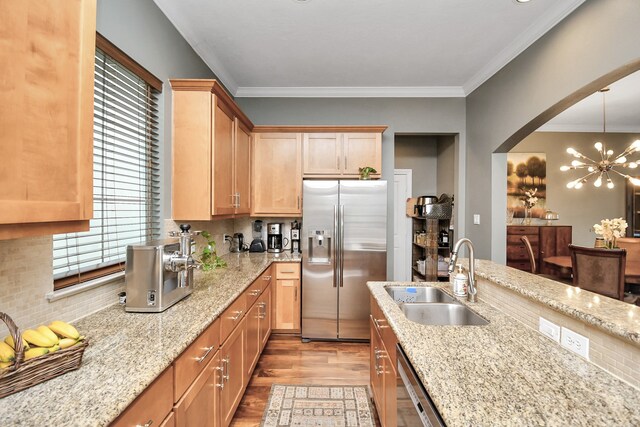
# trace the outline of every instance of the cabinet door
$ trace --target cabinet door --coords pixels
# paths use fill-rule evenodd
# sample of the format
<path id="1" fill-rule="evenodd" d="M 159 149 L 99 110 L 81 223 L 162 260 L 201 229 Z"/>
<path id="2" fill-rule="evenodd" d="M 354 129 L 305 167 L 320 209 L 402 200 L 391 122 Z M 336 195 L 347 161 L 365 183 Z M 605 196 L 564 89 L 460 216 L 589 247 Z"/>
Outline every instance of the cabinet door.
<path id="1" fill-rule="evenodd" d="M 383 352 L 382 341 L 376 330 L 372 317 L 369 322 L 370 324 L 370 383 L 374 401 L 380 420 L 385 420 L 384 405 L 384 395 L 383 384 L 384 362 L 381 356 Z"/>
<path id="2" fill-rule="evenodd" d="M 214 96 L 213 135 L 212 186 L 213 190 L 212 205 L 212 215 L 218 215 L 233 214 L 235 210 L 235 199 L 233 181 L 233 150 L 234 128 L 234 117 L 232 111 L 221 101 Z"/>
<path id="3" fill-rule="evenodd" d="M 260 317 L 260 351 L 263 350 L 270 336 L 271 332 L 271 321 L 272 299 L 271 286 L 266 287 L 258 301 L 260 308 L 261 312 Z"/>
<path id="4" fill-rule="evenodd" d="M 396 371 L 395 362 L 391 356 L 387 347 L 384 347 L 384 370 L 383 379 L 384 421 L 383 423 L 384 427 L 397 427 L 397 394 Z"/>
<path id="5" fill-rule="evenodd" d="M 302 176 L 302 150 L 301 133 L 259 133 L 254 136 L 252 148 L 252 200 L 251 209 L 252 215 L 267 215 L 280 216 L 301 214 Z"/>
<path id="6" fill-rule="evenodd" d="M 345 133 L 343 139 L 343 174 L 351 176 L 359 176 L 358 168 L 369 166 L 377 170 L 376 174 L 371 175 L 375 177 L 380 177 L 382 168 L 381 151 L 381 133 Z"/>
<path id="7" fill-rule="evenodd" d="M 191 385 L 185 394 L 175 406 L 175 419 L 177 427 L 217 427 L 219 424 L 219 411 L 218 407 L 219 393 L 222 382 L 220 356 L 218 351 L 213 357 L 202 372 Z"/>
<path id="8" fill-rule="evenodd" d="M 330 176 L 339 176 L 342 172 L 342 134 L 336 133 L 305 133 L 303 136 L 303 176 L 325 175 Z"/>
<path id="9" fill-rule="evenodd" d="M 245 324 L 245 317 L 224 343 L 221 348 L 220 352 L 224 386 L 220 393 L 220 416 L 221 426 L 226 427 L 230 424 L 236 409 L 243 395 L 244 387 L 245 366 L 244 361 L 245 349 L 244 349 L 246 325 Z"/>
<path id="10" fill-rule="evenodd" d="M 283 279 L 281 280 L 276 280 L 276 292 L 274 329 L 295 331 L 300 329 L 300 316 L 299 279 Z"/>
<path id="11" fill-rule="evenodd" d="M 244 376 L 245 383 L 248 383 L 252 372 L 259 357 L 260 353 L 260 325 L 262 309 L 257 301 L 249 310 L 246 315 L 245 354 L 245 378 Z"/>
<path id="12" fill-rule="evenodd" d="M 251 139 L 249 130 L 236 118 L 235 144 L 234 149 L 234 182 L 236 198 L 235 214 L 250 214 L 250 186 L 251 156 L 250 158 L 251 148 Z"/>
<path id="13" fill-rule="evenodd" d="M 0 175 L 0 238 L 11 238 L 32 235 L 88 230 L 93 211 L 93 184 L 92 180 L 94 64 L 96 17 L 96 0 L 81 0 L 77 1 L 56 0 L 44 2 L 20 1 L 0 1 L 0 14 L 3 18 L 0 33 L 0 68 L 2 75 L 0 87 L 0 154 L 3 158 Z"/>

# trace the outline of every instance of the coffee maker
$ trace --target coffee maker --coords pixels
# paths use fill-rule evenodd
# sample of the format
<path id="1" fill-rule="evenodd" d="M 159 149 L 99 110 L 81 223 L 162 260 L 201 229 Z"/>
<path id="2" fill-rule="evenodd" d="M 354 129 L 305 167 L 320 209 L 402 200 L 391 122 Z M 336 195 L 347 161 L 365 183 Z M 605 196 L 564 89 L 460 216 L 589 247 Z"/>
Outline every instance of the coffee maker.
<path id="1" fill-rule="evenodd" d="M 272 253 L 279 253 L 283 252 L 283 236 L 282 232 L 284 228 L 284 223 L 267 223 L 267 231 L 268 235 L 267 242 L 267 252 Z M 289 240 L 285 238 L 284 240 Z"/>
<path id="2" fill-rule="evenodd" d="M 291 223 L 290 239 L 291 243 L 291 253 L 296 253 L 301 254 L 300 241 L 300 223 L 296 220 Z"/>

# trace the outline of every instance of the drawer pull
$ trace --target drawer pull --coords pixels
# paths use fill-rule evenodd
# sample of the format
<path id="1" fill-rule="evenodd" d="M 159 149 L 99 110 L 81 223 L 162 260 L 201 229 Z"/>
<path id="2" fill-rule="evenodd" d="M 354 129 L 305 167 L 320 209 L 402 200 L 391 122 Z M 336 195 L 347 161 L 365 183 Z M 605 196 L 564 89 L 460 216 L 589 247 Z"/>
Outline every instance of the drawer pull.
<path id="1" fill-rule="evenodd" d="M 250 296 L 256 296 L 260 294 L 261 292 L 261 290 L 259 289 L 255 290 L 254 290 L 250 292 L 249 293 Z"/>
<path id="2" fill-rule="evenodd" d="M 292 271 L 283 271 L 280 273 L 285 274 L 293 274 L 296 272 Z"/>
<path id="3" fill-rule="evenodd" d="M 382 329 L 390 327 L 387 325 L 381 325 L 379 320 L 374 318 L 373 319 L 375 324 L 377 328 Z"/>
<path id="4" fill-rule="evenodd" d="M 224 389 L 224 370 L 223 366 L 217 366 L 215 369 L 218 371 L 222 371 L 221 376 L 221 381 L 220 383 L 216 383 L 215 385 L 222 390 Z M 221 361 L 221 363 L 224 363 L 224 361 Z"/>
<path id="5" fill-rule="evenodd" d="M 267 276 L 263 277 L 264 282 L 265 281 L 267 281 L 271 280 L 272 276 Z"/>
<path id="6" fill-rule="evenodd" d="M 237 314 L 235 316 L 231 317 L 231 320 L 235 321 L 239 320 L 242 316 L 243 315 L 243 311 L 242 310 L 234 312 Z"/>
<path id="7" fill-rule="evenodd" d="M 148 422 L 143 425 L 136 425 L 136 427 L 149 427 L 153 424 L 153 420 L 150 419 Z"/>
<path id="8" fill-rule="evenodd" d="M 200 357 L 196 357 L 196 361 L 199 363 L 200 363 L 206 359 L 206 358 L 213 349 L 214 347 L 215 346 L 205 347 L 205 353 Z"/>
<path id="9" fill-rule="evenodd" d="M 229 374 L 229 370 L 230 358 L 228 357 L 224 359 L 223 358 L 224 367 L 227 368 L 223 370 L 223 374 L 222 377 L 223 381 L 229 382 L 229 378 L 230 378 Z"/>
<path id="10" fill-rule="evenodd" d="M 264 302 L 260 302 L 259 304 L 258 302 L 259 311 L 258 318 L 261 319 L 265 319 L 266 317 L 266 303 Z"/>

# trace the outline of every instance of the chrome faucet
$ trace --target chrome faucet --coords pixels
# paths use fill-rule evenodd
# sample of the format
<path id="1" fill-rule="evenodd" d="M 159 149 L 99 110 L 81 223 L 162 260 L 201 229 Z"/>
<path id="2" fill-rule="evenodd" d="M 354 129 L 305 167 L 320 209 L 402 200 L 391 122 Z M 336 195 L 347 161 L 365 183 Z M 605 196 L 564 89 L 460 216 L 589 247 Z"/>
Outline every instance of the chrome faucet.
<path id="1" fill-rule="evenodd" d="M 449 276 L 454 272 L 459 251 L 461 246 L 466 242 L 469 249 L 469 260 L 468 283 L 468 302 L 477 302 L 477 288 L 475 282 L 475 260 L 473 243 L 467 238 L 462 238 L 457 241 L 452 251 L 449 263 L 448 270 Z"/>

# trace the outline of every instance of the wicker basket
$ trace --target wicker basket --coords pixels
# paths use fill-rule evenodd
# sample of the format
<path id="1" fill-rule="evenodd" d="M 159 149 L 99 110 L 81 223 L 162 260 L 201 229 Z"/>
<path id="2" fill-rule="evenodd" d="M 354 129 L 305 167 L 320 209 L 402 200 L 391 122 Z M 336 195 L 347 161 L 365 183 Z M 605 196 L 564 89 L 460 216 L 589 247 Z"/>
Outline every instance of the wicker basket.
<path id="1" fill-rule="evenodd" d="M 424 206 L 424 218 L 431 219 L 435 219 L 442 220 L 451 219 L 452 215 L 453 199 L 444 193 L 435 204 L 429 204 Z"/>
<path id="2" fill-rule="evenodd" d="M 76 369 L 80 367 L 84 351 L 88 344 L 86 339 L 80 343 L 65 349 L 24 361 L 24 351 L 21 334 L 13 321 L 7 314 L 0 312 L 0 318 L 7 326 L 15 344 L 16 358 L 14 365 L 4 369 L 0 369 L 0 398 L 7 396 Z"/>

